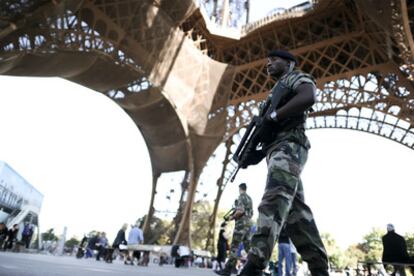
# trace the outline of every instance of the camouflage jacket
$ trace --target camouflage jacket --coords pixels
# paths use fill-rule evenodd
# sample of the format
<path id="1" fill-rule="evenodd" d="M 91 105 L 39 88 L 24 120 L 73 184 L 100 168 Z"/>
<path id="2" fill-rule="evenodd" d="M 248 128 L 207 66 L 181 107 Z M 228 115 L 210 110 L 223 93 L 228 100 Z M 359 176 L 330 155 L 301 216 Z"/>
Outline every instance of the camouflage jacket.
<path id="1" fill-rule="evenodd" d="M 245 193 L 241 193 L 238 198 L 237 202 L 236 209 L 241 211 L 244 213 L 243 216 L 238 219 L 239 220 L 249 220 L 251 219 L 253 215 L 253 211 L 252 200 L 250 196 Z"/>
<path id="2" fill-rule="evenodd" d="M 310 144 L 304 132 L 305 128 L 305 124 L 307 117 L 308 110 L 304 112 L 304 113 L 294 117 L 289 118 L 277 123 L 273 137 L 272 142 L 264 145 L 263 150 L 269 154 L 275 146 L 286 140 L 295 142 L 300 144 L 307 148 L 310 148 Z M 280 100 L 279 107 L 285 104 L 297 94 L 296 90 L 298 86 L 304 83 L 315 85 L 315 79 L 310 75 L 298 70 L 296 70 L 287 74 L 281 78 L 278 82 L 283 81 L 286 85 L 290 91 L 285 97 Z"/>

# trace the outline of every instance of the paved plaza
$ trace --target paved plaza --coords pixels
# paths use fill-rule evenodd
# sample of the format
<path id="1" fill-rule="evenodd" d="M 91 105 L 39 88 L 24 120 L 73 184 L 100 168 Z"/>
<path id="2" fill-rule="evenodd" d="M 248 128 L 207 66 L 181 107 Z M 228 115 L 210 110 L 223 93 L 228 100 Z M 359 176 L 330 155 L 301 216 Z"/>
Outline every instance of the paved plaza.
<path id="1" fill-rule="evenodd" d="M 161 267 L 157 265 L 152 265 L 145 267 L 124 265 L 121 261 L 115 261 L 111 265 L 101 261 L 99 262 L 94 259 L 77 259 L 73 256 L 57 256 L 34 254 L 0 252 L 0 276 L 52 276 L 50 275 L 81 276 L 110 275 L 119 275 L 126 276 L 130 275 L 149 276 L 173 276 L 177 275 L 190 276 L 210 276 L 215 275 L 211 270 L 198 268 L 180 268 L 178 269 L 171 265 L 166 265 Z"/>

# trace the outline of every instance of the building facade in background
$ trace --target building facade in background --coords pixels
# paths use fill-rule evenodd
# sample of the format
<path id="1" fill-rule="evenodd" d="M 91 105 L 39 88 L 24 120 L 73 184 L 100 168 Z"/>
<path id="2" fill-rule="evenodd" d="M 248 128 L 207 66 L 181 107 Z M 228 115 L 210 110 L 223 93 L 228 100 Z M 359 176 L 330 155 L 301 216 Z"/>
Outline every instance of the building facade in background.
<path id="1" fill-rule="evenodd" d="M 18 224 L 20 230 L 17 236 L 21 236 L 21 232 L 25 223 L 33 224 L 34 228 L 38 228 L 39 222 L 39 216 L 43 199 L 43 195 L 36 189 L 18 173 L 5 162 L 0 161 L 0 222 L 4 222 L 8 228 L 12 227 L 14 224 Z"/>

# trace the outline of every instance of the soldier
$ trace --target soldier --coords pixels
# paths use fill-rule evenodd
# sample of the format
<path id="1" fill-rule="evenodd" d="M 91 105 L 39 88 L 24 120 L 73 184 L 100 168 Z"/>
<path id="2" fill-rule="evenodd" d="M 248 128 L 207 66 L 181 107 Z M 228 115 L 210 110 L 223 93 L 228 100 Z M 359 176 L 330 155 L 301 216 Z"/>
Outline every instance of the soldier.
<path id="1" fill-rule="evenodd" d="M 245 183 L 241 183 L 239 186 L 239 195 L 235 209 L 234 213 L 230 219 L 235 219 L 235 226 L 231 245 L 230 250 L 230 256 L 226 264 L 224 269 L 216 272 L 216 274 L 230 276 L 231 272 L 235 267 L 237 260 L 237 253 L 240 243 L 243 243 L 245 249 L 247 253 L 249 249 L 250 229 L 252 225 L 251 220 L 253 213 L 252 200 L 248 194 L 246 193 L 247 187 Z"/>
<path id="2" fill-rule="evenodd" d="M 295 69 L 296 59 L 291 53 L 281 50 L 269 52 L 267 66 L 267 72 L 277 82 L 270 95 L 276 95 L 283 89 L 289 89 L 287 94 L 280 100 L 279 105 L 268 112 L 262 123 L 267 125 L 265 132 L 259 134 L 263 139 L 263 145 L 261 149 L 251 153 L 247 158 L 242 159 L 239 165 L 244 168 L 258 163 L 266 156 L 268 171 L 267 181 L 264 194 L 258 208 L 259 214 L 257 225 L 257 231 L 252 238 L 247 262 L 240 274 L 246 276 L 262 275 L 262 271 L 266 266 L 282 227 L 286 224 L 287 231 L 293 243 L 302 257 L 306 261 L 313 276 L 323 276 L 328 275 L 328 263 L 327 254 L 318 231 L 310 208 L 305 204 L 302 183 L 300 177 L 301 172 L 306 162 L 310 144 L 305 134 L 305 123 L 308 112 L 315 101 L 316 86 L 313 77 Z"/>

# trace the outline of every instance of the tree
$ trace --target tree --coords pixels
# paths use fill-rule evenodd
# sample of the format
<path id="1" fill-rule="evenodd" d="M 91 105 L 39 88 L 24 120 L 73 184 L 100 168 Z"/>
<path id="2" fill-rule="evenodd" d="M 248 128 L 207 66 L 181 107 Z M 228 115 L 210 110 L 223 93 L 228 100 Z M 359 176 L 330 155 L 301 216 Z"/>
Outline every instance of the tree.
<path id="1" fill-rule="evenodd" d="M 43 241 L 57 241 L 58 239 L 58 235 L 57 237 L 54 233 L 54 229 L 52 228 L 43 233 L 41 235 Z"/>
<path id="2" fill-rule="evenodd" d="M 73 250 L 74 247 L 80 243 L 80 242 L 76 237 L 72 237 L 72 238 L 66 241 L 65 243 L 65 247 L 70 248 L 70 250 Z"/>
<path id="3" fill-rule="evenodd" d="M 201 249 L 205 244 L 209 223 L 209 217 L 212 211 L 212 207 L 208 201 L 198 201 L 193 204 L 192 216 L 191 231 L 192 243 L 192 247 Z M 175 234 L 175 225 L 174 220 L 170 223 L 153 216 L 150 222 L 150 230 L 144 238 L 146 244 L 157 244 L 159 245 L 172 244 Z M 146 216 L 141 219 L 141 229 Z"/>
<path id="4" fill-rule="evenodd" d="M 164 221 L 159 218 L 153 215 L 149 224 L 149 229 L 148 233 L 145 234 L 144 239 L 145 243 L 148 244 L 153 244 L 162 245 L 170 243 L 170 239 L 168 235 L 169 226 L 168 222 Z M 140 228 L 142 229 L 144 223 L 147 215 L 145 215 L 139 220 L 141 221 Z"/>
<path id="5" fill-rule="evenodd" d="M 52 228 L 48 230 L 47 231 L 40 234 L 43 242 L 48 241 L 57 241 L 58 239 L 58 238 L 54 233 L 54 229 Z M 36 236 L 36 238 L 34 242 L 33 243 L 33 247 L 37 249 L 39 244 L 38 236 Z"/>
<path id="6" fill-rule="evenodd" d="M 414 256 L 414 233 L 406 233 L 405 237 L 406 241 L 408 254 L 411 256 Z"/>
<path id="7" fill-rule="evenodd" d="M 199 200 L 193 204 L 191 228 L 192 247 L 200 249 L 205 246 L 207 236 L 209 228 L 209 219 L 212 212 L 212 206 L 208 201 L 204 200 Z"/>
<path id="8" fill-rule="evenodd" d="M 381 261 L 383 248 L 382 241 L 382 236 L 385 234 L 384 231 L 378 228 L 373 228 L 371 232 L 364 236 L 363 241 L 363 242 L 358 245 L 358 248 L 365 254 L 364 259 L 363 261 L 368 262 L 377 262 Z"/>
<path id="9" fill-rule="evenodd" d="M 330 233 L 324 233 L 322 235 L 321 233 L 321 238 L 324 244 L 328 254 L 329 263 L 335 268 L 344 268 L 347 264 L 346 256 L 345 255 L 337 244 L 335 240 Z"/>
<path id="10" fill-rule="evenodd" d="M 358 261 L 364 260 L 365 258 L 365 253 L 360 249 L 358 244 L 356 244 L 348 247 L 346 251 L 344 253 L 346 259 L 345 264 L 345 268 L 346 266 L 354 268 L 357 267 Z"/>

